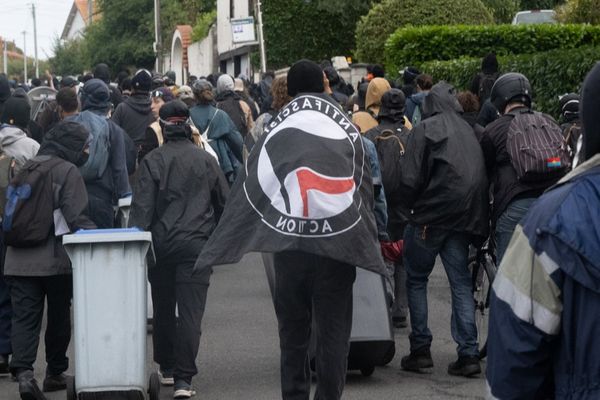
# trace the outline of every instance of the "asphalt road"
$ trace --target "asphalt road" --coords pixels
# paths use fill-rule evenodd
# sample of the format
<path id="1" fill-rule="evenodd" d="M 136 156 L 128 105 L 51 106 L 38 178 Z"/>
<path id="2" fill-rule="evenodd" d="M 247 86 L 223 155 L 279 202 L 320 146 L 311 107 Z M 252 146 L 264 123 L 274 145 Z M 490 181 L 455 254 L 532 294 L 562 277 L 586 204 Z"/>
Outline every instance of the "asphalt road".
<path id="1" fill-rule="evenodd" d="M 275 316 L 261 258 L 255 254 L 249 254 L 238 265 L 216 267 L 211 280 L 199 355 L 197 361 L 199 372 L 193 383 L 198 393 L 195 399 L 210 400 L 271 400 L 280 399 L 279 372 L 279 346 Z M 376 369 L 372 377 L 364 377 L 358 372 L 349 372 L 343 398 L 348 400 L 445 399 L 483 399 L 485 395 L 485 382 L 483 377 L 467 379 L 449 376 L 446 372 L 447 366 L 456 356 L 456 346 L 450 335 L 450 293 L 443 267 L 438 262 L 429 284 L 430 326 L 434 336 L 432 351 L 435 366 L 430 374 L 414 374 L 400 370 L 400 358 L 408 352 L 408 328 L 396 331 L 396 357 L 388 366 Z M 19 400 L 17 385 L 7 376 L 0 376 L 0 400 Z M 41 383 L 45 370 L 43 344 L 39 348 L 36 376 Z M 151 372 L 157 368 L 151 361 L 151 340 L 149 336 L 147 370 Z M 46 395 L 49 400 L 67 399 L 63 391 Z M 172 388 L 162 388 L 161 399 L 172 399 Z M 99 365 L 99 374 L 103 368 L 110 368 L 110 365 Z M 69 354 L 73 361 L 72 347 Z"/>

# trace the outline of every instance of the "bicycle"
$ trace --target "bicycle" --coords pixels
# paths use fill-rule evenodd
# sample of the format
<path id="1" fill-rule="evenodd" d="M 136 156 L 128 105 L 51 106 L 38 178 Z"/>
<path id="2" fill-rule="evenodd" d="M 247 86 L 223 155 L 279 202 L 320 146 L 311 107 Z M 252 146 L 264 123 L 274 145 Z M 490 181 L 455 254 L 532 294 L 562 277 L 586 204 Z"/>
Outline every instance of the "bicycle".
<path id="1" fill-rule="evenodd" d="M 493 241 L 489 238 L 477 252 L 469 258 L 469 268 L 472 275 L 472 289 L 475 305 L 475 318 L 478 334 L 478 343 L 480 344 L 479 355 L 480 360 L 485 358 L 487 354 L 487 341 L 490 297 L 492 285 L 497 272 L 497 268 Z"/>

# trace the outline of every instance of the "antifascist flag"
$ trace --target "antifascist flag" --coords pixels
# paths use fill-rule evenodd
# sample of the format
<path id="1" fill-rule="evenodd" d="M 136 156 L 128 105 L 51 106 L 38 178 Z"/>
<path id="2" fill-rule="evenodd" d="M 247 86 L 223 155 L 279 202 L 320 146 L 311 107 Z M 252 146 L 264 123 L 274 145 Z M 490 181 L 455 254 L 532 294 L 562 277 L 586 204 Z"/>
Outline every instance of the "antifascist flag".
<path id="1" fill-rule="evenodd" d="M 263 135 L 252 149 L 243 172 L 236 181 L 220 222 L 203 249 L 196 263 L 196 270 L 210 266 L 238 262 L 244 254 L 252 251 L 275 252 L 295 250 L 327 257 L 379 273 L 384 272 L 373 212 L 373 192 L 369 164 L 360 133 L 342 111 L 325 96 L 303 95 L 294 99 L 268 124 Z"/>

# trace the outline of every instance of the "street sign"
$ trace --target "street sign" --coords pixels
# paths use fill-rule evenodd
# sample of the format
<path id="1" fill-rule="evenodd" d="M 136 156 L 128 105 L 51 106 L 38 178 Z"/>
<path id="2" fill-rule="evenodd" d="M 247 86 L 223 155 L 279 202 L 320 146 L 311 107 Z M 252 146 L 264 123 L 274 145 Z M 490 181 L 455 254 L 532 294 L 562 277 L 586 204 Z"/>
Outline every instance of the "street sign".
<path id="1" fill-rule="evenodd" d="M 249 17 L 247 18 L 235 19 L 231 19 L 232 33 L 232 39 L 233 43 L 237 43 L 252 42 L 256 41 L 255 31 L 254 26 L 254 17 Z"/>

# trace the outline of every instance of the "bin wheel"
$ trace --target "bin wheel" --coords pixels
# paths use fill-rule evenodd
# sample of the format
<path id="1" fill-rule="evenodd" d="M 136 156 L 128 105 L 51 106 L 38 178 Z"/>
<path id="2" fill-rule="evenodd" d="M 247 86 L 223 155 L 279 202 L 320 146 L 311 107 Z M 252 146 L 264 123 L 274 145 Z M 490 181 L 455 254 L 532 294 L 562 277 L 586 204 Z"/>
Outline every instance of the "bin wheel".
<path id="1" fill-rule="evenodd" d="M 73 376 L 67 376 L 66 379 L 66 392 L 67 400 L 77 400 L 78 397 L 76 392 L 75 381 L 75 377 Z"/>
<path id="2" fill-rule="evenodd" d="M 160 382 L 159 378 L 158 373 L 154 372 L 150 375 L 149 382 L 149 389 L 148 387 L 149 400 L 159 400 L 160 394 Z"/>
<path id="3" fill-rule="evenodd" d="M 367 366 L 369 367 L 364 367 L 360 369 L 361 374 L 365 377 L 369 377 L 374 373 L 375 367 L 373 366 Z"/>

